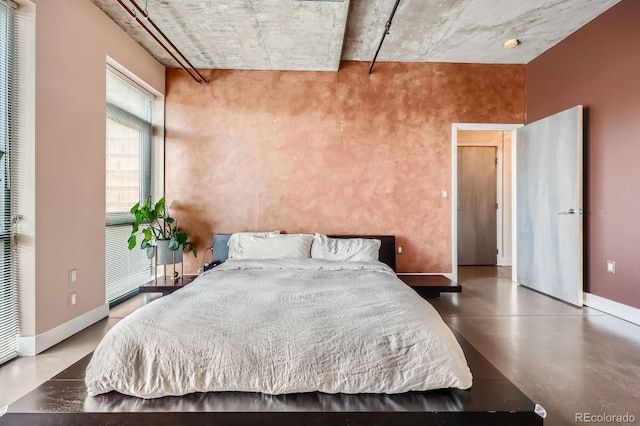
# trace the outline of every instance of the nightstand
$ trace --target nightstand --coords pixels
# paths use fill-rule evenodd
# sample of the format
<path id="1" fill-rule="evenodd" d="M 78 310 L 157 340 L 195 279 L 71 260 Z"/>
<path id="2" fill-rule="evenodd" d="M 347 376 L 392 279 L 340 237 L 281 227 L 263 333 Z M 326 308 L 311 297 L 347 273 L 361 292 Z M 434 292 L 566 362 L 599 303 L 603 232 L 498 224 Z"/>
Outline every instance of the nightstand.
<path id="1" fill-rule="evenodd" d="M 154 279 L 148 281 L 144 284 L 139 287 L 139 293 L 162 292 L 163 296 L 172 293 L 177 290 L 185 286 L 198 276 L 196 275 L 186 274 L 173 283 L 170 276 L 159 277 L 157 284 Z"/>
<path id="2" fill-rule="evenodd" d="M 409 274 L 396 275 L 401 280 L 412 288 L 424 298 L 428 298 L 439 297 L 441 292 L 461 292 L 462 288 L 459 284 L 442 275 L 431 275 Z"/>

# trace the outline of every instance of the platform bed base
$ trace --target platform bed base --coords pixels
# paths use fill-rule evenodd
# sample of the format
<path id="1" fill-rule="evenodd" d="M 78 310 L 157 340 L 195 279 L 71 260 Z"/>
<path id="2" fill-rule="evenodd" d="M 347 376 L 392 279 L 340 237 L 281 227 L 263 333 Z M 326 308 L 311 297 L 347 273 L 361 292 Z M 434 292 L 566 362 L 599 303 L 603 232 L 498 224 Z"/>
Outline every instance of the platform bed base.
<path id="1" fill-rule="evenodd" d="M 0 417 L 0 425 L 90 425 L 95 424 L 128 425 L 150 424 L 159 425 L 310 425 L 451 425 L 543 425 L 543 419 L 534 412 L 535 404 L 457 333 L 456 335 L 464 351 L 474 377 L 473 389 L 464 391 L 455 389 L 387 395 L 381 394 L 334 395 L 319 393 L 291 394 L 274 396 L 255 393 L 224 392 L 220 393 L 200 393 L 177 397 L 169 397 L 147 400 L 122 395 L 114 392 L 96 397 L 88 397 L 84 383 L 84 372 L 91 356 L 87 356 L 8 407 L 7 413 Z"/>

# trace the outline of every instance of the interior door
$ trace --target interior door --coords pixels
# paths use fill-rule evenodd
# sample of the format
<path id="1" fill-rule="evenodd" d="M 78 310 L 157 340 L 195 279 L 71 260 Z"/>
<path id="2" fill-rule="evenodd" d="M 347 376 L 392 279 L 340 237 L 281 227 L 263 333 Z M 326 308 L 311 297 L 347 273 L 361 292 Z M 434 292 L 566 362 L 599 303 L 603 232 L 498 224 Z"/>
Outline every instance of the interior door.
<path id="1" fill-rule="evenodd" d="M 496 147 L 465 146 L 458 149 L 458 265 L 497 265 L 497 255 L 496 188 L 497 184 L 496 167 Z"/>
<path id="2" fill-rule="evenodd" d="M 516 204 L 517 230 L 517 280 L 521 284 L 577 306 L 583 306 L 583 150 L 583 106 L 578 106 L 517 129 L 516 168 L 517 199 Z"/>

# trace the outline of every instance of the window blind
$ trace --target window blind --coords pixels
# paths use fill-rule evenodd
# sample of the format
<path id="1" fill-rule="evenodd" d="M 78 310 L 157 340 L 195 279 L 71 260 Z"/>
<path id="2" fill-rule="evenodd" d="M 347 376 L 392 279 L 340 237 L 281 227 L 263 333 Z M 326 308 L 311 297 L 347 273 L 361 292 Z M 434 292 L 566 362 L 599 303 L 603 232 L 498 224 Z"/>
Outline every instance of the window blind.
<path id="1" fill-rule="evenodd" d="M 151 194 L 151 143 L 153 134 L 152 123 L 152 114 L 153 96 L 109 66 L 107 70 L 106 143 L 106 211 L 107 225 L 115 225 L 131 223 L 132 219 L 129 210 L 137 201 L 144 202 Z"/>
<path id="2" fill-rule="evenodd" d="M 141 285 L 152 278 L 151 271 L 151 261 L 147 258 L 146 251 L 137 248 L 130 251 L 127 246 L 127 240 L 131 231 L 131 225 L 115 225 L 106 227 L 105 238 L 107 251 L 106 256 L 106 302 L 111 303 L 115 302 L 135 290 Z"/>
<path id="3" fill-rule="evenodd" d="M 15 272 L 12 246 L 11 193 L 11 168 L 12 146 L 15 141 L 12 125 L 15 121 L 17 108 L 15 108 L 14 91 L 17 75 L 14 71 L 15 45 L 15 5 L 10 2 L 0 0 L 0 149 L 3 153 L 0 163 L 0 364 L 14 358 L 17 354 L 17 339 L 19 331 L 18 302 L 18 286 Z"/>
<path id="4" fill-rule="evenodd" d="M 106 216 L 105 240 L 106 256 L 105 262 L 106 298 L 107 303 L 113 303 L 135 290 L 144 282 L 151 279 L 151 261 L 147 258 L 146 251 L 138 249 L 128 250 L 127 240 L 130 234 L 133 217 L 128 211 L 137 202 L 144 202 L 151 192 L 151 160 L 152 156 L 151 143 L 153 134 L 152 119 L 153 96 L 113 68 L 108 67 L 106 78 L 107 101 L 106 112 Z"/>

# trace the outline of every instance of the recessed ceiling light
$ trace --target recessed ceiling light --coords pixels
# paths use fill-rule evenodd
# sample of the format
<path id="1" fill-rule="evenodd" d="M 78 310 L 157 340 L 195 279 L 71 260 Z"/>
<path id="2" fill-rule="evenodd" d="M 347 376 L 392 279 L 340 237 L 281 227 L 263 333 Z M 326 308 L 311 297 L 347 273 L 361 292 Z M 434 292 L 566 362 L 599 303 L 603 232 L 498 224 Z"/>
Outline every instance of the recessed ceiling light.
<path id="1" fill-rule="evenodd" d="M 519 45 L 519 40 L 515 39 L 510 39 L 505 42 L 503 46 L 505 47 L 503 48 L 509 49 L 513 48 Z"/>

